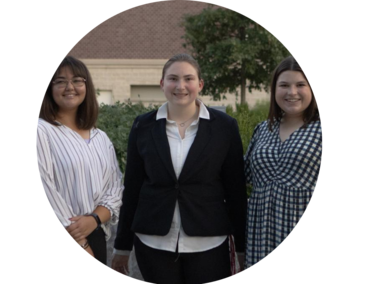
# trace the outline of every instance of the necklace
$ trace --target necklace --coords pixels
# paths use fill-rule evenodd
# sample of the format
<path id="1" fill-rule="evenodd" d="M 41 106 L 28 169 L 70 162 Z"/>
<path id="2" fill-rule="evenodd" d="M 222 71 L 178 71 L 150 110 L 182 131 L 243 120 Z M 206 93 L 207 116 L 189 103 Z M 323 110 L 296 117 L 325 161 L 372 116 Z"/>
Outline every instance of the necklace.
<path id="1" fill-rule="evenodd" d="M 192 117 L 187 120 L 179 124 L 179 126 L 184 127 L 188 121 L 192 119 L 194 117 Z"/>
<path id="2" fill-rule="evenodd" d="M 181 127 L 185 127 L 186 123 L 198 115 L 199 111 L 199 107 L 197 107 L 195 114 L 185 121 L 180 123 L 178 122 L 176 122 L 178 126 L 179 125 Z"/>

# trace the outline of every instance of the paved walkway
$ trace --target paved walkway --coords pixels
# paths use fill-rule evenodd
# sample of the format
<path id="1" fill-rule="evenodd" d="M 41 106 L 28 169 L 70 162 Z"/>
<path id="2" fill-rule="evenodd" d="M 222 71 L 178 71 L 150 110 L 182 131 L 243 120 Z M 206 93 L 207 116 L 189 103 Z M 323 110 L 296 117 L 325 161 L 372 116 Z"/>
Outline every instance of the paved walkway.
<path id="1" fill-rule="evenodd" d="M 129 259 L 129 264 L 130 274 L 129 276 L 139 280 L 143 280 L 143 278 L 139 269 L 135 258 L 135 253 L 134 255 L 133 251 Z M 111 267 L 111 263 L 113 251 L 113 247 L 117 229 L 117 225 L 111 227 L 111 230 L 112 234 L 110 239 L 108 240 L 107 245 L 107 264 L 110 268 Z"/>
<path id="2" fill-rule="evenodd" d="M 111 266 L 111 262 L 113 251 L 113 247 L 116 234 L 117 229 L 117 225 L 115 225 L 111 227 L 111 231 L 112 233 L 111 237 L 107 242 L 107 264 L 110 268 Z"/>

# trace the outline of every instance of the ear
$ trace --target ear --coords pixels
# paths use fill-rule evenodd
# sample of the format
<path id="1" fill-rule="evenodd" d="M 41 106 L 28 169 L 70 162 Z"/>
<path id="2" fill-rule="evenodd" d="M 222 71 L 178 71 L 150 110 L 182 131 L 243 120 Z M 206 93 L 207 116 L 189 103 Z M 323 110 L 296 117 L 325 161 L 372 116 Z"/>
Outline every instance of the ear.
<path id="1" fill-rule="evenodd" d="M 162 78 L 160 81 L 160 87 L 163 92 L 164 83 L 164 81 Z"/>
<path id="2" fill-rule="evenodd" d="M 204 82 L 202 78 L 199 82 L 199 92 L 201 92 L 201 90 L 202 90 L 204 86 Z"/>

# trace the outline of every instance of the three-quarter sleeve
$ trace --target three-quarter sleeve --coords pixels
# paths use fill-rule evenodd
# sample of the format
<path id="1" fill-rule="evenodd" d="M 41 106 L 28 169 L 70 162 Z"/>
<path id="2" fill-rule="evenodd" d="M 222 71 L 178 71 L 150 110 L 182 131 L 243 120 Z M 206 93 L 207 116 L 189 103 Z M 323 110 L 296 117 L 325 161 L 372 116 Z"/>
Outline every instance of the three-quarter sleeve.
<path id="1" fill-rule="evenodd" d="M 244 169 L 246 180 L 246 181 L 248 184 L 252 184 L 253 180 L 252 167 L 252 152 L 254 148 L 256 141 L 258 140 L 259 130 L 261 123 L 255 127 L 255 128 L 250 142 L 247 149 L 246 153 L 244 157 Z"/>
<path id="2" fill-rule="evenodd" d="M 122 174 L 120 170 L 114 148 L 112 143 L 107 136 L 108 143 L 109 155 L 110 161 L 110 173 L 108 182 L 103 195 L 98 204 L 98 205 L 106 208 L 110 211 L 111 215 L 110 224 L 115 225 L 118 221 L 119 217 L 119 213 L 122 202 L 121 201 L 121 197 L 124 187 L 122 183 Z"/>
<path id="3" fill-rule="evenodd" d="M 53 159 L 48 136 L 40 127 L 38 127 L 37 134 L 37 150 L 39 170 L 43 185 L 45 191 L 49 201 L 56 215 L 62 224 L 65 228 L 71 224 L 70 218 L 74 216 L 72 208 L 67 204 L 62 196 L 58 191 L 55 184 L 55 177 Z"/>

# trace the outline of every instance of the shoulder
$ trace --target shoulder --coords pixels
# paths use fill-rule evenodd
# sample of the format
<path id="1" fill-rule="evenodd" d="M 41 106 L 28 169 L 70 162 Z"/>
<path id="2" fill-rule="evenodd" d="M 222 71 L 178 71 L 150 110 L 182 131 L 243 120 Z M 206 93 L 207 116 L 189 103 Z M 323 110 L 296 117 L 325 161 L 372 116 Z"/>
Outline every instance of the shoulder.
<path id="1" fill-rule="evenodd" d="M 207 107 L 206 107 L 210 115 L 211 119 L 213 118 L 225 120 L 229 120 L 230 121 L 234 119 L 235 118 L 233 118 L 224 112 L 221 111 L 213 108 Z"/>
<path id="2" fill-rule="evenodd" d="M 50 123 L 41 118 L 40 117 L 38 121 L 37 132 L 37 145 L 38 145 L 43 147 L 47 145 L 46 143 L 50 144 L 50 141 L 54 140 L 54 139 L 57 135 L 57 131 L 56 131 L 58 126 L 53 125 Z"/>
<path id="3" fill-rule="evenodd" d="M 320 120 L 316 120 L 318 121 L 313 121 L 309 122 L 306 126 L 306 130 L 314 132 L 320 132 L 321 134 L 321 124 Z"/>
<path id="4" fill-rule="evenodd" d="M 38 121 L 38 128 L 41 129 L 39 128 L 44 128 L 49 125 L 52 125 L 43 119 L 41 118 L 39 118 Z"/>
<path id="5" fill-rule="evenodd" d="M 94 139 L 95 139 L 100 142 L 100 145 L 104 146 L 109 148 L 114 147 L 113 144 L 113 143 L 108 136 L 104 131 L 98 128 L 93 128 L 90 132 L 95 131 L 96 133 L 94 137 Z"/>
<path id="6" fill-rule="evenodd" d="M 97 131 L 97 134 L 100 135 L 98 136 L 103 138 L 109 140 L 109 138 L 107 134 L 102 130 L 98 128 L 95 128 L 90 131 Z"/>
<path id="7" fill-rule="evenodd" d="M 269 123 L 268 119 L 257 124 L 254 128 L 252 135 L 252 140 L 254 140 L 254 141 L 262 139 L 264 137 L 272 137 L 272 136 L 275 131 L 275 129 L 277 126 L 278 125 L 274 124 L 272 130 L 269 129 Z"/>
<path id="8" fill-rule="evenodd" d="M 146 127 L 156 122 L 156 118 L 157 110 L 154 110 L 147 113 L 142 114 L 136 117 L 134 121 L 133 128 L 135 129 L 139 128 Z"/>
<path id="9" fill-rule="evenodd" d="M 263 121 L 257 124 L 255 128 L 258 129 L 263 129 L 268 128 L 268 124 L 269 124 L 267 120 Z"/>
<path id="10" fill-rule="evenodd" d="M 54 128 L 58 126 L 55 126 L 41 118 L 39 118 L 38 121 L 37 132 L 38 134 L 42 134 L 42 133 L 46 134 L 52 131 L 53 129 Z"/>
<path id="11" fill-rule="evenodd" d="M 226 126 L 232 124 L 234 124 L 233 125 L 237 123 L 236 119 L 221 111 L 207 107 L 207 109 L 210 115 L 210 120 L 215 122 L 219 124 L 222 124 Z"/>
<path id="12" fill-rule="evenodd" d="M 210 119 L 208 120 L 213 132 L 224 136 L 234 137 L 239 134 L 238 123 L 236 119 L 221 111 L 215 109 L 209 108 L 207 108 L 210 116 Z"/>
<path id="13" fill-rule="evenodd" d="M 261 132 L 266 130 L 269 131 L 269 123 L 266 119 L 265 121 L 263 121 L 259 123 L 255 126 L 254 131 L 256 133 Z M 275 128 L 275 125 L 274 126 Z"/>
<path id="14" fill-rule="evenodd" d="M 157 110 L 153 110 L 153 111 L 148 112 L 140 115 L 136 117 L 136 121 L 137 120 L 141 123 L 149 122 L 151 121 L 155 121 L 156 119 Z"/>

